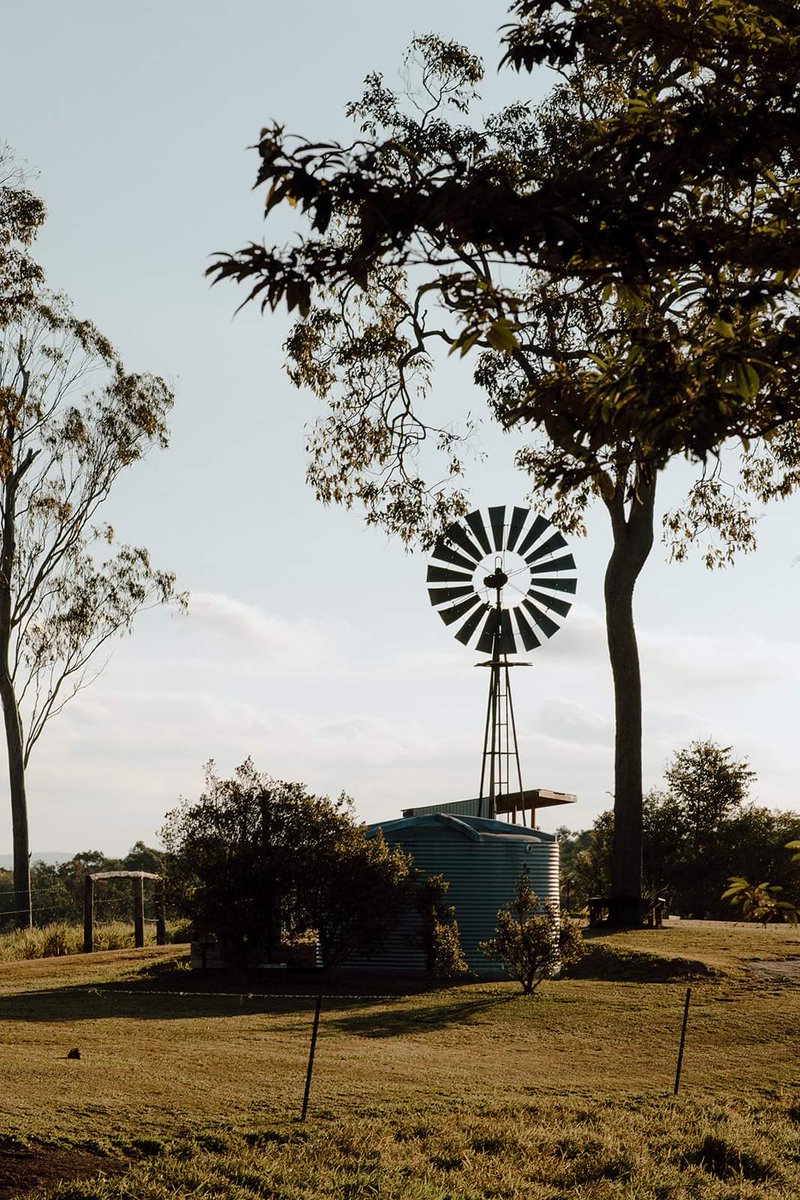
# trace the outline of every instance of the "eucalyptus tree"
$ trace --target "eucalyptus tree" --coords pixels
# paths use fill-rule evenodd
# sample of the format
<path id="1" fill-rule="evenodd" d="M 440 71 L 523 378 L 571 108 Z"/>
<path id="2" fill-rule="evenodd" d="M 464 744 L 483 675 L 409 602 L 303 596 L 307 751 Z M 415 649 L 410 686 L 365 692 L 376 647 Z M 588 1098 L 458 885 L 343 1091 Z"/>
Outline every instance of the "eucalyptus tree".
<path id="1" fill-rule="evenodd" d="M 604 589 L 616 704 L 614 893 L 619 920 L 633 916 L 641 893 L 641 689 L 632 608 L 634 585 L 651 549 L 657 475 L 674 457 L 693 456 L 705 463 L 733 436 L 745 447 L 744 480 L 761 497 L 790 490 L 796 481 L 800 326 L 796 269 L 800 266 L 795 226 L 798 126 L 781 118 L 788 92 L 770 72 L 781 62 L 797 84 L 800 66 L 785 54 L 785 41 L 798 45 L 795 17 L 765 16 L 763 6 L 722 3 L 734 24 L 711 20 L 703 7 L 648 2 L 636 7 L 577 0 L 569 6 L 519 3 L 506 37 L 508 61 L 519 68 L 550 61 L 563 79 L 544 106 L 513 105 L 473 126 L 465 120 L 482 76 L 482 63 L 457 44 L 430 36 L 416 39 L 406 66 L 418 65 L 418 90 L 400 98 L 375 74 L 349 112 L 362 129 L 349 147 L 290 138 L 278 124 L 261 131 L 257 185 L 267 184 L 266 212 L 288 202 L 309 219 L 311 231 L 284 247 L 252 244 L 217 261 L 210 273 L 249 285 L 248 299 L 300 312 L 287 343 L 290 375 L 327 400 L 328 410 L 310 437 L 309 479 L 322 500 L 364 505 L 368 517 L 405 537 L 430 537 L 448 517 L 463 511 L 462 447 L 450 426 L 437 426 L 427 406 L 436 348 L 477 355 L 475 375 L 503 427 L 531 430 L 533 441 L 518 459 L 563 526 L 579 527 L 586 504 L 596 497 L 610 513 L 614 544 Z M 677 556 L 708 526 L 722 533 L 722 545 L 706 549 L 710 563 L 753 545 L 753 513 L 720 483 L 712 457 L 681 511 L 667 520 Z M 448 455 L 444 481 L 431 486 L 418 471 L 418 450 L 431 439 Z M 722 112 L 740 118 L 738 142 L 727 127 L 717 146 L 706 134 Z M 666 49 L 649 24 L 659 15 L 673 22 Z M 702 32 L 695 62 L 685 25 L 689 17 Z M 605 39 L 615 22 L 625 27 L 616 52 Z M 742 20 L 763 37 L 750 43 L 740 35 Z"/>
<path id="2" fill-rule="evenodd" d="M 28 813 L 26 773 L 31 754 L 49 721 L 98 673 L 103 650 L 114 636 L 128 631 L 138 611 L 174 597 L 174 575 L 154 568 L 145 548 L 115 544 L 115 532 L 103 519 L 102 507 L 119 475 L 152 448 L 167 446 L 167 416 L 174 398 L 164 381 L 151 375 L 127 373 L 110 343 L 91 323 L 75 316 L 65 298 L 49 294 L 37 283 L 21 303 L 11 305 L 0 330 L 0 694 L 4 723 L 13 832 L 15 906 L 19 925 L 31 924 Z"/>

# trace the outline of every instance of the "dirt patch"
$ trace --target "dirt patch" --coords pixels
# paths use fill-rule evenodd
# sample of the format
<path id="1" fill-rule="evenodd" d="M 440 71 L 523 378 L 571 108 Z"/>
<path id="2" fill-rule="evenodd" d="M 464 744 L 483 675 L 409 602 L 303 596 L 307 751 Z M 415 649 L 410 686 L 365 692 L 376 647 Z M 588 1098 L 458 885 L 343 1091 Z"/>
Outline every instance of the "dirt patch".
<path id="1" fill-rule="evenodd" d="M 783 960 L 750 960 L 747 965 L 750 972 L 761 980 L 787 985 L 800 986 L 800 957 L 794 957 Z"/>
<path id="2" fill-rule="evenodd" d="M 86 1151 L 55 1147 L 32 1146 L 28 1147 L 0 1147 L 0 1200 L 13 1200 L 40 1186 L 53 1186 L 59 1183 L 101 1175 L 118 1175 L 125 1171 L 129 1164 L 123 1160 L 110 1158 Z"/>

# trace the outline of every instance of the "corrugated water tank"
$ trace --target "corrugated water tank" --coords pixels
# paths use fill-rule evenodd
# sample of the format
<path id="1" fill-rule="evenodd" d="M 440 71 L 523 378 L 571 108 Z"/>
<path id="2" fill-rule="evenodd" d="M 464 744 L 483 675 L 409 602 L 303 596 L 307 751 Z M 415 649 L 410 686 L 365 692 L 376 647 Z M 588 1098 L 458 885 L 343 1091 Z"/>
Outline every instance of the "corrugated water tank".
<path id="1" fill-rule="evenodd" d="M 515 883 L 523 867 L 527 868 L 532 887 L 539 897 L 559 903 L 559 847 L 555 835 L 498 820 L 438 813 L 429 815 L 381 822 L 369 827 L 371 833 L 380 830 L 388 845 L 402 847 L 412 858 L 415 866 L 428 875 L 441 874 L 450 885 L 446 900 L 454 907 L 464 954 L 470 969 L 483 976 L 500 975 L 499 968 L 478 950 L 478 944 L 494 935 L 498 909 L 513 899 Z M 423 950 L 412 943 L 420 924 L 418 914 L 408 914 L 383 949 L 361 965 L 380 970 L 413 971 L 425 969 Z"/>

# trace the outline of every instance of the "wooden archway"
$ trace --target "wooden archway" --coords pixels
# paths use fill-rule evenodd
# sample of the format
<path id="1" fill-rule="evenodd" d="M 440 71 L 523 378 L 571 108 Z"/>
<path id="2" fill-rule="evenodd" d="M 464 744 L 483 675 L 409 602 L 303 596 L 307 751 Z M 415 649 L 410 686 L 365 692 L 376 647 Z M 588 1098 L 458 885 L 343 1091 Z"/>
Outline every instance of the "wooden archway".
<path id="1" fill-rule="evenodd" d="M 166 936 L 162 880 L 161 875 L 143 871 L 127 870 L 104 871 L 85 875 L 84 914 L 84 953 L 93 952 L 94 917 L 94 885 L 96 880 L 127 878 L 131 880 L 133 887 L 133 915 L 135 948 L 144 947 L 144 879 L 156 880 L 155 898 L 156 914 L 156 940 L 158 945 L 166 944 Z"/>

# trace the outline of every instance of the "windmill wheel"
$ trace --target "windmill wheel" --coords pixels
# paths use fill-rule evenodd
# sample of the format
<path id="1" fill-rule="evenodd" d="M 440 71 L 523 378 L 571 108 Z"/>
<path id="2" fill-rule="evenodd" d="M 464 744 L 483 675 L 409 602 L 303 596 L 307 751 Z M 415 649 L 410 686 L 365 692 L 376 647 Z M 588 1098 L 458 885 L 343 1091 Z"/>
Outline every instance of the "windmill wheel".
<path id="1" fill-rule="evenodd" d="M 532 650 L 558 631 L 572 604 L 567 598 L 576 592 L 576 567 L 573 555 L 564 552 L 568 542 L 545 518 L 526 508 L 500 506 L 474 511 L 448 528 L 436 541 L 427 573 L 430 601 L 446 624 L 456 626 L 455 637 L 465 645 L 472 645 L 480 653 L 491 653 L 499 623 L 501 655 Z"/>

